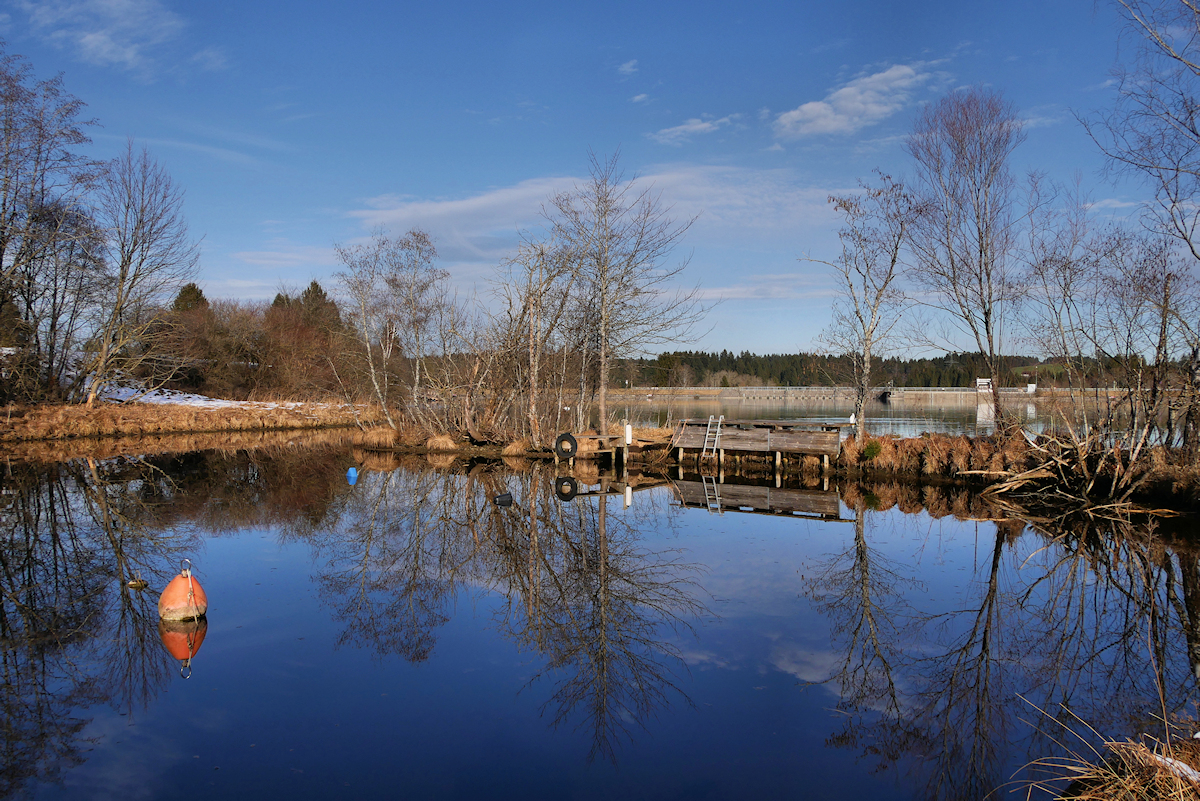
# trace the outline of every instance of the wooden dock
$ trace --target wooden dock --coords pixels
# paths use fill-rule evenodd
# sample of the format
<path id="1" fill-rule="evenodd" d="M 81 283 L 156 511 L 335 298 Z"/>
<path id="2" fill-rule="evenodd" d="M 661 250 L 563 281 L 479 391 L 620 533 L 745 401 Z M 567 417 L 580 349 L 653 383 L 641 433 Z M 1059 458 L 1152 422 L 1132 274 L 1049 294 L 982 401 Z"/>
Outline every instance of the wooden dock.
<path id="1" fill-rule="evenodd" d="M 671 443 L 678 462 L 682 463 L 689 451 L 696 452 L 697 461 L 710 457 L 715 458 L 719 467 L 723 465 L 726 451 L 747 453 L 774 454 L 775 464 L 778 469 L 784 454 L 822 457 L 824 467 L 828 470 L 830 457 L 836 458 L 840 452 L 841 424 L 808 423 L 784 420 L 729 420 L 711 417 L 707 420 L 697 418 L 681 420 Z"/>

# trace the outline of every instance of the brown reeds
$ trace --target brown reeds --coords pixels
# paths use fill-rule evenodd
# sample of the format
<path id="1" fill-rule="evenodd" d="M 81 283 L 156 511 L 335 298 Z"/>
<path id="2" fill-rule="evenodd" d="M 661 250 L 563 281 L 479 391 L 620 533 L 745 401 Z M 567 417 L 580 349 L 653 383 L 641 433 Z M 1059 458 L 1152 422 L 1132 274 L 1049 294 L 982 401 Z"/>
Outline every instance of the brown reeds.
<path id="1" fill-rule="evenodd" d="M 1063 758 L 1040 760 L 1027 767 L 1031 771 L 1047 776 L 1030 782 L 1031 787 L 1050 792 L 1067 801 L 1193 801 L 1200 796 L 1200 743 L 1190 738 L 1178 738 L 1166 744 L 1151 740 L 1149 745 L 1143 742 L 1105 742 L 1108 758 L 1096 751 L 1088 757 L 1074 755 Z M 1060 793 L 1055 785 L 1070 782 Z"/>
<path id="2" fill-rule="evenodd" d="M 839 458 L 842 464 L 848 467 L 854 467 L 858 465 L 861 457 L 861 451 L 860 444 L 857 439 L 852 436 L 844 440 L 841 444 L 841 453 Z"/>
<path id="3" fill-rule="evenodd" d="M 949 458 L 951 469 L 951 473 L 957 473 L 966 472 L 971 469 L 970 460 L 972 449 L 971 442 L 966 436 L 961 436 L 954 439 L 951 445 Z"/>
<path id="4" fill-rule="evenodd" d="M 370 448 L 387 448 L 394 447 L 398 442 L 398 431 L 388 426 L 376 426 L 358 432 L 354 438 L 355 444 Z"/>
<path id="5" fill-rule="evenodd" d="M 501 452 L 503 456 L 522 456 L 531 451 L 531 441 L 527 438 L 521 438 L 504 446 Z"/>
<path id="6" fill-rule="evenodd" d="M 60 440 L 40 440 L 4 443 L 4 457 L 14 461 L 35 462 L 59 462 L 77 458 L 106 458 L 135 455 L 144 456 L 159 454 L 211 450 L 227 452 L 296 447 L 340 446 L 351 444 L 354 431 L 350 429 L 239 431 L 220 433 L 164 434 L 95 438 L 76 438 Z"/>
<path id="7" fill-rule="evenodd" d="M 458 450 L 458 445 L 453 438 L 445 434 L 438 434 L 426 439 L 425 446 L 426 450 L 439 453 L 450 452 Z"/>
<path id="8" fill-rule="evenodd" d="M 923 456 L 927 446 L 927 441 L 920 438 L 900 439 L 896 444 L 896 456 L 897 468 L 899 472 L 915 474 L 921 472 Z"/>
<path id="9" fill-rule="evenodd" d="M 355 426 L 361 418 L 371 420 L 370 410 L 335 404 L 278 404 L 248 402 L 214 408 L 167 404 L 106 404 L 92 408 L 75 405 L 0 408 L 0 441 L 7 442 L 70 439 L 74 438 L 214 433 L 232 431 L 260 431 Z"/>

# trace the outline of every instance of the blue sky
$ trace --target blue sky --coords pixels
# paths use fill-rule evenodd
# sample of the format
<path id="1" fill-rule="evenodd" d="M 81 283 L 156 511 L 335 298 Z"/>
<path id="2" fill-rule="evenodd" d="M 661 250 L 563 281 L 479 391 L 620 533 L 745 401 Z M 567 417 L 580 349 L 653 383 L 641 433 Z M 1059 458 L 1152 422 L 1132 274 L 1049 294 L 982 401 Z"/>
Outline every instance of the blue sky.
<path id="1" fill-rule="evenodd" d="M 542 201 L 585 175 L 589 147 L 602 155 L 620 148 L 625 169 L 652 183 L 680 218 L 700 215 L 677 256 L 691 259 L 685 276 L 721 302 L 709 316 L 710 333 L 690 347 L 777 352 L 808 348 L 829 319 L 831 284 L 827 269 L 797 257 L 832 258 L 838 224 L 825 199 L 848 190 L 877 167 L 900 177 L 909 171 L 901 144 L 919 106 L 961 86 L 983 83 L 1004 91 L 1028 121 L 1028 140 L 1016 154 L 1016 171 L 1040 170 L 1064 182 L 1078 173 L 1104 215 L 1134 213 L 1143 189 L 1101 177 L 1102 160 L 1072 115 L 1104 108 L 1111 100 L 1110 72 L 1119 55 L 1117 17 L 1107 4 L 1083 0 L 989 3 L 938 2 L 652 3 L 318 3 L 312 2 L 186 3 L 163 0 L 17 0 L 0 3 L 2 31 L 10 53 L 26 55 L 41 78 L 59 73 L 101 125 L 92 132 L 94 155 L 110 158 L 132 137 L 155 154 L 185 191 L 192 233 L 203 238 L 199 282 L 210 297 L 261 299 L 316 278 L 332 289 L 333 243 L 354 242 L 381 225 L 399 233 L 418 225 L 434 234 L 444 265 L 464 293 L 485 293 L 495 266 L 515 242 L 517 229 L 536 227 Z"/>

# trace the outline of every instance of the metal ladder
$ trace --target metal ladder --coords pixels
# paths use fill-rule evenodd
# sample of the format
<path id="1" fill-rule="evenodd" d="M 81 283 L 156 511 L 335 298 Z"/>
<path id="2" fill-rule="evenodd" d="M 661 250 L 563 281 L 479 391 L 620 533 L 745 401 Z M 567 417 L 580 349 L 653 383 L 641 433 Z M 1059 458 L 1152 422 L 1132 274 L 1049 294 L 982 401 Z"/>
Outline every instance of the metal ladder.
<path id="1" fill-rule="evenodd" d="M 705 500 L 706 508 L 710 513 L 715 511 L 723 515 L 723 510 L 716 476 L 701 476 L 705 494 Z"/>
<path id="2" fill-rule="evenodd" d="M 716 419 L 710 414 L 701 455 L 701 461 L 708 455 L 711 448 L 711 455 L 716 456 L 719 445 L 721 430 L 724 419 L 723 415 Z"/>

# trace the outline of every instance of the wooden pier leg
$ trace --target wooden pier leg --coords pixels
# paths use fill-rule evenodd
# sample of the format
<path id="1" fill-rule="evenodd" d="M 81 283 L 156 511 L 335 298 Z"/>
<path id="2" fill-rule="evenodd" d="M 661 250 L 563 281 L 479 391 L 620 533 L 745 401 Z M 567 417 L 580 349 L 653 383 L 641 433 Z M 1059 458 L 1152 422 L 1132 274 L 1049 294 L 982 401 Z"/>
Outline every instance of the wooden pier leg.
<path id="1" fill-rule="evenodd" d="M 677 463 L 682 465 L 684 457 L 684 450 L 681 446 L 677 448 L 676 459 Z"/>
<path id="2" fill-rule="evenodd" d="M 717 464 L 719 472 L 723 472 L 724 467 L 725 463 L 725 451 L 723 448 L 717 450 Z"/>
<path id="3" fill-rule="evenodd" d="M 777 451 L 774 454 L 774 468 L 777 475 L 780 471 L 782 463 L 782 453 Z"/>
<path id="4" fill-rule="evenodd" d="M 829 458 L 828 454 L 823 454 L 823 473 L 826 474 L 829 472 L 830 463 L 829 462 Z"/>

